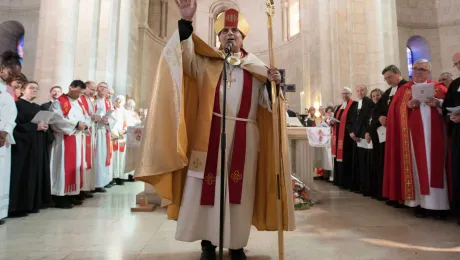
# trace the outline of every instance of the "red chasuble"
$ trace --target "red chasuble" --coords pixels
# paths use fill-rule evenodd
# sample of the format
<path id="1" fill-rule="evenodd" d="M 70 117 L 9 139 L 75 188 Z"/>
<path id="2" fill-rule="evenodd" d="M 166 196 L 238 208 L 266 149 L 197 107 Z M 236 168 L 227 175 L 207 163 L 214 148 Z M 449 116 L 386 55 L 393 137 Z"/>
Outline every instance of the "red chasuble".
<path id="1" fill-rule="evenodd" d="M 82 186 L 83 176 L 83 158 L 81 158 L 80 169 L 77 169 L 77 157 L 74 151 L 78 150 L 77 149 L 77 140 L 75 135 L 64 135 L 64 163 L 65 181 L 64 192 L 68 193 L 76 191 L 77 184 L 76 179 L 79 170 L 80 178 L 80 187 Z M 64 117 L 67 118 L 72 106 L 71 105 L 69 98 L 65 93 L 58 98 L 61 108 Z M 84 112 L 83 105 L 78 101 Z M 83 146 L 79 148 L 83 150 Z"/>
<path id="2" fill-rule="evenodd" d="M 247 122 L 243 121 L 237 120 L 235 124 L 235 129 L 232 153 L 231 158 L 230 171 L 228 175 L 229 200 L 231 204 L 240 204 L 242 192 L 245 160 L 246 148 L 246 128 Z M 222 118 L 214 114 L 211 123 L 211 129 L 208 147 L 207 160 L 206 160 L 201 197 L 201 205 L 214 205 L 216 180 L 217 172 L 221 169 L 217 169 L 221 129 Z M 237 118 L 247 119 L 250 111 L 252 100 L 253 77 L 248 71 L 244 70 L 242 97 Z M 220 87 L 221 79 L 219 79 L 215 94 L 214 107 L 213 113 L 220 114 Z"/>
<path id="3" fill-rule="evenodd" d="M 353 103 L 353 99 L 350 99 L 347 104 L 340 118 L 336 118 L 341 122 L 339 124 L 335 124 L 333 127 L 332 146 L 332 156 L 336 158 L 338 162 L 342 162 L 343 160 L 343 147 L 344 143 L 345 131 L 347 120 L 347 115 L 350 108 Z M 340 113 L 341 107 L 340 105 L 337 111 L 337 115 L 341 114 Z M 336 134 L 337 126 L 339 129 L 339 135 Z M 338 144 L 337 141 L 337 137 L 338 139 Z"/>
<path id="4" fill-rule="evenodd" d="M 444 174 L 446 153 L 444 145 L 444 121 L 437 108 L 431 108 L 431 159 L 431 177 L 429 181 L 428 174 L 424 133 L 421 110 L 419 108 L 413 109 L 408 109 L 407 104 L 412 98 L 412 88 L 414 81 L 407 83 L 400 88 L 395 95 L 389 109 L 387 120 L 387 134 L 386 139 L 385 162 L 383 186 L 383 196 L 392 200 L 398 201 L 415 199 L 412 157 L 411 150 L 411 142 L 414 149 L 415 158 L 417 162 L 417 169 L 420 185 L 420 191 L 422 195 L 429 195 L 429 188 L 444 188 Z M 443 84 L 429 80 L 428 83 L 435 83 L 435 98 L 444 99 L 448 89 Z"/>

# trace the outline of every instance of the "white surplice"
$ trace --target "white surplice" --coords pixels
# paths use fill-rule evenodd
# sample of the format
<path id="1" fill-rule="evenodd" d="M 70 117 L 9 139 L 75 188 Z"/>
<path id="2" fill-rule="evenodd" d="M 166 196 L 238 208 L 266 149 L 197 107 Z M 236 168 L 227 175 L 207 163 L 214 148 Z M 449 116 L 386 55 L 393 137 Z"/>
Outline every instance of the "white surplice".
<path id="1" fill-rule="evenodd" d="M 263 83 L 253 76 L 253 87 L 251 95 L 252 102 L 246 126 L 246 149 L 241 204 L 229 204 L 228 181 L 225 209 L 225 227 L 224 248 L 237 249 L 245 247 L 248 242 L 252 220 L 254 198 L 259 141 L 259 130 L 256 123 L 257 109 L 259 105 L 269 107 L 268 93 Z M 204 172 L 197 172 L 189 169 L 183 194 L 183 198 L 177 224 L 176 239 L 180 241 L 192 242 L 198 240 L 209 240 L 215 247 L 219 245 L 220 188 L 220 148 L 219 146 L 218 164 L 217 168 L 218 176 L 216 176 L 214 206 L 201 206 L 200 201 Z M 230 65 L 228 72 L 232 71 L 231 82 L 231 87 L 227 89 L 227 115 L 226 130 L 227 136 L 226 177 L 230 169 L 231 155 L 233 148 L 235 125 L 242 95 L 244 70 L 239 67 Z M 182 42 L 184 73 L 196 77 L 200 80 L 200 64 L 204 64 L 203 57 L 195 55 L 193 51 L 193 42 L 190 38 Z M 223 98 L 223 82 L 221 82 L 220 93 L 220 104 L 222 112 Z M 191 161 L 194 156 L 192 150 Z"/>
<path id="2" fill-rule="evenodd" d="M 96 123 L 96 149 L 93 166 L 94 168 L 96 180 L 96 188 L 102 188 L 108 184 L 113 180 L 113 176 L 111 171 L 111 167 L 106 165 L 107 153 L 111 152 L 107 149 L 112 143 L 107 144 L 106 132 L 109 131 L 109 134 L 115 123 L 113 120 L 109 120 L 109 124 L 105 124 L 101 122 Z M 97 114 L 103 116 L 108 112 L 106 108 L 105 102 L 105 98 L 98 97 L 96 100 Z M 110 110 L 114 110 L 112 104 L 110 104 Z M 112 165 L 112 162 L 109 164 Z"/>
<path id="3" fill-rule="evenodd" d="M 124 172 L 125 168 L 126 156 L 126 135 L 127 125 L 128 115 L 127 117 L 128 112 L 125 108 L 121 107 L 119 108 L 115 108 L 114 117 L 116 120 L 114 127 L 111 132 L 112 136 L 118 143 L 118 149 L 114 149 L 112 161 L 113 165 L 113 178 L 127 179 Z"/>
<path id="4" fill-rule="evenodd" d="M 422 195 L 420 191 L 420 185 L 418 175 L 417 163 L 415 158 L 412 135 L 411 138 L 411 146 L 412 164 L 414 180 L 414 186 L 415 200 L 406 200 L 404 205 L 411 207 L 415 207 L 419 206 L 425 209 L 434 210 L 449 210 L 449 203 L 447 181 L 445 167 L 443 172 L 444 184 L 444 188 L 435 188 L 431 187 L 431 152 L 438 152 L 436 151 L 432 151 L 431 146 L 431 107 L 422 102 L 421 102 L 420 106 L 424 136 L 426 156 L 428 174 L 429 188 L 429 195 Z M 445 149 L 448 147 L 444 144 Z"/>
<path id="5" fill-rule="evenodd" d="M 11 145 L 15 144 L 13 135 L 13 131 L 16 125 L 15 121 L 17 116 L 17 110 L 16 105 L 13 98 L 6 90 L 7 86 L 0 78 L 0 131 L 8 132 L 6 139 L 5 145 L 0 148 L 0 220 L 7 217 L 8 213 L 9 203 L 10 179 L 11 173 Z"/>
<path id="6" fill-rule="evenodd" d="M 90 116 L 95 114 L 95 109 L 94 104 L 89 97 L 84 95 L 79 98 L 84 99 L 88 102 L 88 109 L 86 117 L 87 119 L 89 131 L 91 135 L 91 152 L 92 150 L 90 161 L 91 159 L 91 169 L 88 169 L 88 162 L 85 160 L 86 165 L 85 166 L 85 172 L 83 176 L 83 184 L 82 191 L 93 191 L 96 187 L 95 167 L 94 164 L 96 141 L 96 123 L 91 120 Z M 85 149 L 85 158 L 86 160 L 86 147 Z M 85 139 L 85 146 L 87 145 Z"/>
<path id="7" fill-rule="evenodd" d="M 78 99 L 75 100 L 68 97 L 71 105 L 71 109 L 66 117 L 64 117 L 60 101 L 58 100 L 54 101 L 50 107 L 50 111 L 54 112 L 61 116 L 62 119 L 50 125 L 54 133 L 55 140 L 52 145 L 50 169 L 51 173 L 51 194 L 56 196 L 75 195 L 79 195 L 81 188 L 80 184 L 81 180 L 80 172 L 79 170 L 84 162 L 85 154 L 84 143 L 85 145 L 85 136 L 83 131 L 79 131 L 76 127 L 79 121 L 85 122 L 87 123 L 83 110 L 79 103 Z M 66 191 L 65 182 L 65 153 L 70 153 L 76 155 L 76 167 L 77 171 L 76 178 L 76 187 Z M 64 139 L 64 135 L 76 135 L 76 148 L 74 152 L 65 147 Z M 86 169 L 83 168 L 83 176 Z"/>

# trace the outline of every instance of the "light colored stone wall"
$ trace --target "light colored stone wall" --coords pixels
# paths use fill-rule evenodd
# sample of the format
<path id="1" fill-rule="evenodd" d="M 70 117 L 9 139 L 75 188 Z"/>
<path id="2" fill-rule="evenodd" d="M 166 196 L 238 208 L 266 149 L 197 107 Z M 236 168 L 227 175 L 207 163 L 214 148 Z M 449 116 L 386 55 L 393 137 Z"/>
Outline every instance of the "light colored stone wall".
<path id="1" fill-rule="evenodd" d="M 40 0 L 0 0 L 0 23 L 11 20 L 19 21 L 25 28 L 24 47 L 23 68 L 22 71 L 28 78 L 33 79 L 34 77 L 34 69 L 37 49 L 36 49 L 38 34 L 38 30 L 40 7 Z"/>

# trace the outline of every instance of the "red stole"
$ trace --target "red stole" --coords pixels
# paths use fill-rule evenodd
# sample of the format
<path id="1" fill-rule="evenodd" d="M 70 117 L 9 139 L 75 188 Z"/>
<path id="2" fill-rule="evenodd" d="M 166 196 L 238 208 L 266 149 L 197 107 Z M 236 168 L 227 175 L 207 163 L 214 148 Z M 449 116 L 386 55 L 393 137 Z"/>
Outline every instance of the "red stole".
<path id="1" fill-rule="evenodd" d="M 240 204 L 242 192 L 246 149 L 246 129 L 247 121 L 236 120 L 232 152 L 231 156 L 230 169 L 228 176 L 229 200 L 231 204 Z M 221 129 L 222 118 L 213 114 L 211 125 L 211 129 L 204 175 L 201 196 L 201 205 L 214 205 L 216 180 L 217 172 L 221 169 L 217 169 Z M 243 88 L 239 110 L 237 117 L 243 119 L 247 119 L 250 111 L 252 100 L 253 77 L 248 71 L 244 70 Z M 214 106 L 214 113 L 220 114 L 220 91 L 221 77 L 216 88 Z"/>
<path id="2" fill-rule="evenodd" d="M 77 177 L 77 157 L 74 151 L 77 151 L 77 140 L 75 135 L 64 135 L 64 167 L 65 181 L 64 192 L 67 193 L 73 192 L 77 190 L 76 175 Z M 68 115 L 72 107 L 69 99 L 67 95 L 63 93 L 58 99 L 60 103 L 62 112 L 64 117 L 68 117 Z M 81 158 L 82 162 L 80 164 L 80 188 L 82 184 L 83 170 L 83 158 Z M 79 148 L 83 150 L 83 147 Z"/>
<path id="3" fill-rule="evenodd" d="M 420 185 L 420 191 L 422 195 L 430 195 L 429 188 L 444 188 L 444 175 L 446 155 L 443 129 L 444 121 L 441 115 L 436 108 L 430 107 L 431 119 L 431 158 L 430 181 L 428 178 L 428 173 L 424 132 L 421 111 L 419 108 L 415 109 L 408 109 L 407 104 L 412 98 L 412 93 L 411 89 L 414 84 L 413 81 L 405 84 L 402 93 L 403 97 L 400 106 L 400 116 L 399 118 L 401 126 L 400 132 L 402 141 L 401 144 L 403 157 L 401 170 L 403 173 L 403 188 L 406 200 L 415 200 L 415 192 L 413 186 L 414 181 L 412 164 L 411 143 L 414 149 L 414 153 L 417 164 L 417 169 Z M 445 87 L 441 84 L 433 81 L 427 81 L 435 84 L 435 98 L 444 98 L 447 91 Z"/>
<path id="4" fill-rule="evenodd" d="M 92 136 L 90 135 L 85 137 L 86 143 L 85 142 L 86 152 L 86 157 L 87 169 L 91 169 L 92 167 Z M 85 96 L 81 96 L 81 98 L 80 99 L 83 106 L 86 110 L 88 114 L 88 116 L 90 111 L 88 102 Z M 92 132 L 92 127 L 89 128 L 90 132 L 91 134 Z"/>
<path id="5" fill-rule="evenodd" d="M 353 103 L 353 99 L 350 99 L 347 104 L 347 105 L 342 113 L 341 117 L 337 119 L 341 122 L 338 124 L 334 124 L 333 128 L 332 149 L 332 153 L 333 157 L 336 157 L 337 161 L 340 162 L 343 160 L 343 151 L 344 139 L 346 124 L 348 111 Z M 337 127 L 339 128 L 338 143 L 337 145 L 337 138 L 336 133 Z M 339 106 L 339 107 L 336 114 L 338 115 L 340 114 L 341 106 Z"/>

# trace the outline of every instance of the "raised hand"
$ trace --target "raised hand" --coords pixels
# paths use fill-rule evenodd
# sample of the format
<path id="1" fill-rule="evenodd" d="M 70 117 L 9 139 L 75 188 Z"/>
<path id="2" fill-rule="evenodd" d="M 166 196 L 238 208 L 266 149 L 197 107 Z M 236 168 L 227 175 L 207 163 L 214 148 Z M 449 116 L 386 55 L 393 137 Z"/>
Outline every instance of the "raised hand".
<path id="1" fill-rule="evenodd" d="M 175 0 L 176 4 L 179 8 L 181 17 L 183 20 L 192 21 L 194 16 L 196 12 L 197 6 L 197 0 Z"/>

